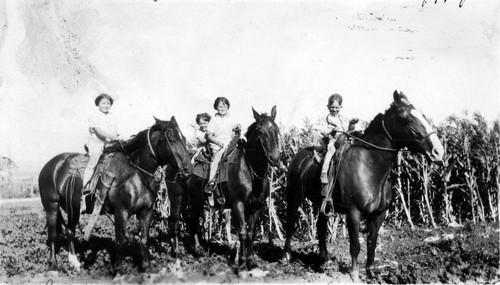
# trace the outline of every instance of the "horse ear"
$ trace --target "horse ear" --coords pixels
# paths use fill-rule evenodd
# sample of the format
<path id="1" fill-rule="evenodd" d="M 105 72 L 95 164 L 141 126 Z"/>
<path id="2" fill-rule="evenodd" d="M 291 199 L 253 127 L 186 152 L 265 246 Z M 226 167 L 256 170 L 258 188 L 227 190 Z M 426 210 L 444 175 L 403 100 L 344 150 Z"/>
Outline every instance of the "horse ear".
<path id="1" fill-rule="evenodd" d="M 393 94 L 394 100 L 395 103 L 399 105 L 410 105 L 410 103 L 408 99 L 404 93 L 402 92 L 398 92 L 396 89 Z"/>
<path id="2" fill-rule="evenodd" d="M 178 125 L 177 120 L 176 122 L 175 116 L 172 116 L 171 118 L 171 122 L 176 123 L 174 124 Z"/>
<path id="3" fill-rule="evenodd" d="M 277 111 L 276 110 L 276 105 L 274 106 L 273 107 L 271 111 L 271 116 L 274 122 L 276 115 Z"/>
<path id="4" fill-rule="evenodd" d="M 254 108 L 252 106 L 253 115 L 256 121 L 259 121 L 261 119 L 261 115 L 257 112 L 256 112 Z"/>

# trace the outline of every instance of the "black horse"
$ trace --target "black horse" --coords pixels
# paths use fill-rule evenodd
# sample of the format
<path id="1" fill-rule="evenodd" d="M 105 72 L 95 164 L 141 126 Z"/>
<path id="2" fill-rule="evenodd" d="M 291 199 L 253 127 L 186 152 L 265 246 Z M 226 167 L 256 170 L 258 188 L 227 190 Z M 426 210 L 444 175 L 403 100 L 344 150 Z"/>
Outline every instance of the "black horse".
<path id="1" fill-rule="evenodd" d="M 188 233 L 192 239 L 193 251 L 194 255 L 198 256 L 202 254 L 203 250 L 200 243 L 199 222 L 205 208 L 207 196 L 204 189 L 208 182 L 211 154 L 207 151 L 202 151 L 194 154 L 191 161 L 193 164 L 193 170 L 191 174 L 186 180 L 178 177 L 174 168 L 167 165 L 165 169 L 165 179 L 167 187 L 170 204 L 169 227 L 169 232 L 171 236 L 171 249 L 173 257 L 180 258 L 179 242 L 180 230 L 180 217 L 182 212 L 185 220 Z"/>
<path id="2" fill-rule="evenodd" d="M 240 272 L 257 267 L 254 257 L 253 243 L 255 234 L 256 224 L 260 216 L 261 211 L 269 194 L 269 184 L 268 175 L 271 167 L 279 164 L 280 156 L 278 136 L 279 136 L 279 129 L 275 122 L 276 112 L 276 106 L 274 106 L 270 115 L 258 113 L 252 109 L 255 120 L 248 128 L 246 135 L 247 142 L 236 147 L 227 157 L 227 182 L 221 182 L 217 185 L 225 198 L 225 205 L 215 205 L 219 207 L 230 208 L 238 231 L 240 244 L 238 265 Z M 195 253 L 200 253 L 201 249 L 198 235 L 199 219 L 203 211 L 204 196 L 203 187 L 206 182 L 203 178 L 191 175 L 186 184 L 169 185 L 168 187 L 178 187 L 172 192 L 179 193 L 183 191 L 189 193 L 190 205 L 194 208 L 188 220 L 188 228 L 195 245 Z M 176 215 L 171 211 L 171 215 Z"/>
<path id="3" fill-rule="evenodd" d="M 191 166 L 185 140 L 174 117 L 169 121 L 162 121 L 155 118 L 156 122 L 150 129 L 143 130 L 129 140 L 123 143 L 117 143 L 112 147 L 116 152 L 111 153 L 107 161 L 107 169 L 103 173 L 97 185 L 102 192 L 105 186 L 108 193 L 104 208 L 107 213 L 115 214 L 116 254 L 114 269 L 120 272 L 122 260 L 122 248 L 126 234 L 127 219 L 134 213 L 139 220 L 141 231 L 140 247 L 142 258 L 140 266 L 142 270 L 149 267 L 149 254 L 147 246 L 150 224 L 153 217 L 153 206 L 157 195 L 158 185 L 154 180 L 154 173 L 159 165 L 171 164 L 182 177 L 190 174 Z M 76 153 L 62 153 L 50 160 L 43 168 L 39 176 L 39 183 L 41 199 L 46 215 L 48 230 L 48 241 L 50 249 L 49 266 L 53 269 L 57 268 L 56 261 L 56 240 L 62 229 L 61 225 L 64 221 L 61 213 L 61 209 L 67 213 L 68 219 L 66 226 L 68 245 L 68 256 L 70 263 L 79 270 L 80 264 L 75 253 L 74 243 L 75 229 L 80 217 L 80 201 L 82 193 L 82 181 L 81 177 L 72 165 L 74 160 L 81 159 L 84 155 Z"/>
<path id="4" fill-rule="evenodd" d="M 425 117 L 410 104 L 407 98 L 403 93 L 395 91 L 393 95 L 394 101 L 384 114 L 378 114 L 371 122 L 365 131 L 364 135 L 342 153 L 335 178 L 332 166 L 329 172 L 330 185 L 328 185 L 336 212 L 347 214 L 347 225 L 349 234 L 352 263 L 350 271 L 351 278 L 355 281 L 359 281 L 359 274 L 357 258 L 360 250 L 359 236 L 360 219 L 367 219 L 369 231 L 367 241 L 367 260 L 366 265 L 367 271 L 372 270 L 379 229 L 386 216 L 386 211 L 392 201 L 393 195 L 389 175 L 399 150 L 405 147 L 411 151 L 423 154 L 432 161 L 441 161 L 444 152 L 442 144 Z M 298 208 L 306 197 L 310 199 L 317 211 L 323 199 L 321 193 L 320 172 L 321 166 L 313 160 L 313 148 L 301 149 L 293 158 L 288 169 L 288 181 L 286 193 L 288 206 L 287 211 L 287 237 L 284 249 L 287 258 L 290 259 L 291 239 L 295 231 L 295 226 L 298 216 Z M 326 244 L 327 224 L 327 218 L 322 211 L 318 217 L 317 225 L 319 242 L 320 258 L 322 262 L 329 260 Z"/>

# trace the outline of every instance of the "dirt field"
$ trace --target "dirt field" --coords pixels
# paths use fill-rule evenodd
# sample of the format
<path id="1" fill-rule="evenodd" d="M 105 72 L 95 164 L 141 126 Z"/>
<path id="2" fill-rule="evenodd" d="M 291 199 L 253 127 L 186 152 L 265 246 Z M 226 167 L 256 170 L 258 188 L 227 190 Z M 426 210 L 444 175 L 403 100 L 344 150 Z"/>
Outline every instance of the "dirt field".
<path id="1" fill-rule="evenodd" d="M 331 261 L 321 266 L 317 264 L 317 243 L 297 240 L 293 244 L 293 260 L 290 264 L 282 260 L 283 241 L 275 240 L 272 245 L 264 238 L 259 239 L 256 248 L 260 268 L 244 279 L 238 277 L 230 260 L 234 252 L 228 244 L 214 239 L 206 245 L 207 256 L 196 259 L 183 249 L 183 257 L 177 261 L 171 257 L 164 227 L 157 223 L 151 229 L 150 251 L 152 260 L 151 269 L 146 273 L 140 273 L 137 268 L 138 252 L 137 238 L 138 232 L 135 218 L 131 219 L 125 261 L 125 274 L 117 276 L 112 275 L 110 257 L 113 251 L 113 229 L 111 219 L 102 216 L 90 241 L 90 246 L 98 249 L 96 260 L 78 272 L 70 267 L 65 249 L 61 249 L 58 255 L 59 271 L 47 271 L 48 248 L 46 242 L 45 216 L 38 199 L 1 201 L 0 220 L 1 234 L 0 245 L 1 259 L 0 282 L 15 283 L 123 283 L 242 283 L 350 283 L 348 272 L 350 261 L 347 238 L 340 236 L 334 242 L 329 244 Z M 367 276 L 364 270 L 366 251 L 364 247 L 360 253 L 361 281 L 368 283 L 499 283 L 499 232 L 497 223 L 480 225 L 468 225 L 458 228 L 448 228 L 431 230 L 419 229 L 412 231 L 408 229 L 396 229 L 386 226 L 381 234 L 376 256 L 378 268 L 373 276 Z M 80 242 L 77 249 L 89 254 L 88 247 L 85 251 Z M 81 228 L 78 232 L 81 241 Z"/>

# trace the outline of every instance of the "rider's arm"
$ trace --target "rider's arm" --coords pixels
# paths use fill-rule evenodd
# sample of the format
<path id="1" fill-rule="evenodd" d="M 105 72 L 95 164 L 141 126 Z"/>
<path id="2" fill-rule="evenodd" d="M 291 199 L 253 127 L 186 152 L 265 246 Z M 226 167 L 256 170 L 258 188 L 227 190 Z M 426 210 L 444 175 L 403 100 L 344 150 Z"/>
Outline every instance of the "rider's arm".
<path id="1" fill-rule="evenodd" d="M 103 141 L 116 140 L 118 139 L 118 134 L 115 117 L 111 114 L 106 117 L 99 112 L 95 112 L 90 116 L 89 121 L 89 131 L 95 134 L 99 139 Z"/>
<path id="2" fill-rule="evenodd" d="M 107 132 L 101 128 L 99 127 L 91 127 L 91 130 L 96 133 L 96 134 L 100 139 L 105 140 L 118 140 L 119 136 L 118 134 L 114 134 Z"/>
<path id="3" fill-rule="evenodd" d="M 224 148 L 224 146 L 223 142 L 220 141 L 216 139 L 214 133 L 210 132 L 207 132 L 207 141 L 211 143 L 213 143 L 217 145 L 222 148 L 223 146 Z"/>

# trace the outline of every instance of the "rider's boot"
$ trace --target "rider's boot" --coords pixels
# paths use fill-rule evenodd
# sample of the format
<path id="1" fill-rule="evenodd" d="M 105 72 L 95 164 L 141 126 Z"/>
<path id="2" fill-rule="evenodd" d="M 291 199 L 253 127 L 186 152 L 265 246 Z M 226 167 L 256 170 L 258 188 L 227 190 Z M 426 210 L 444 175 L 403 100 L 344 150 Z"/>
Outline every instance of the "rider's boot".
<path id="1" fill-rule="evenodd" d="M 204 192 L 207 194 L 208 198 L 208 202 L 211 208 L 212 207 L 214 206 L 214 197 L 213 193 L 216 187 L 216 184 L 214 180 L 213 180 L 209 182 L 204 189 Z"/>
<path id="2" fill-rule="evenodd" d="M 100 184 L 96 187 L 97 191 L 95 198 L 94 207 L 91 216 L 87 225 L 84 229 L 84 240 L 88 241 L 93 230 L 95 224 L 100 214 L 106 198 L 114 178 L 110 176 L 106 173 L 102 173 Z"/>
<path id="3" fill-rule="evenodd" d="M 223 206 L 225 203 L 225 199 L 220 188 L 221 187 L 216 187 L 214 191 L 214 193 L 215 199 L 220 206 Z"/>

